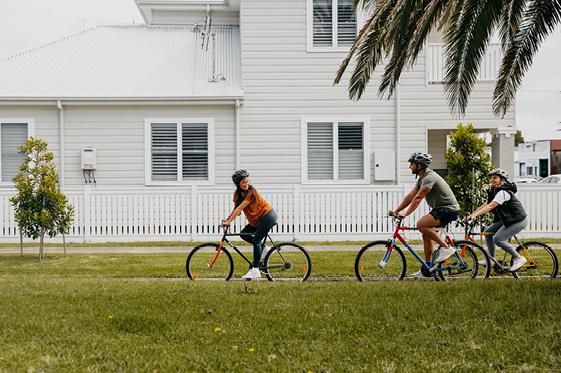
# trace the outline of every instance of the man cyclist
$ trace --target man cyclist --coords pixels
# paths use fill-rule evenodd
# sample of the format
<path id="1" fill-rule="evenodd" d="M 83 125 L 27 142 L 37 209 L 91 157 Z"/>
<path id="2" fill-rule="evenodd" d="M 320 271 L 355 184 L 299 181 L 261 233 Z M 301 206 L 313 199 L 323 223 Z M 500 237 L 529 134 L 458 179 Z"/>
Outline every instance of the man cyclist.
<path id="1" fill-rule="evenodd" d="M 438 234 L 432 227 L 444 226 L 458 218 L 460 210 L 459 205 L 452 191 L 444 179 L 439 175 L 428 167 L 432 160 L 432 155 L 422 152 L 414 152 L 409 158 L 410 165 L 409 167 L 418 179 L 415 186 L 396 209 L 388 211 L 391 214 L 397 214 L 398 219 L 403 219 L 415 211 L 424 198 L 431 209 L 431 211 L 417 222 L 417 228 L 422 234 L 424 250 L 425 260 L 429 265 L 434 251 L 434 246 L 433 242 L 437 242 L 441 248 L 440 254 L 435 264 L 443 261 L 455 253 L 455 247 L 450 247 Z M 419 271 L 410 275 L 413 277 L 421 277 L 423 272 Z M 404 214 L 400 212 L 407 208 Z"/>

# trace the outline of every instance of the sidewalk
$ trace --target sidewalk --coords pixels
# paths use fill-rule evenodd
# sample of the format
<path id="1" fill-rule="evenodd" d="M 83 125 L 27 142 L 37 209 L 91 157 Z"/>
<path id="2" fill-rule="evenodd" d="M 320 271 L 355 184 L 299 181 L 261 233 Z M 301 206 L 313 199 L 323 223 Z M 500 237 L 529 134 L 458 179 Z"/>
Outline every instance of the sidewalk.
<path id="1" fill-rule="evenodd" d="M 192 250 L 193 246 L 116 246 L 112 247 L 67 247 L 65 252 L 69 253 L 142 253 L 188 253 Z M 358 253 L 362 246 L 358 244 L 356 245 L 322 245 L 304 246 L 308 252 L 321 251 L 353 251 Z M 45 254 L 52 253 L 64 253 L 64 247 L 44 247 Z M 0 248 L 0 254 L 5 253 L 20 253 L 19 245 L 14 247 Z M 24 247 L 23 252 L 26 254 L 34 254 L 39 252 L 39 247 Z M 243 252 L 252 252 L 252 247 L 248 246 L 239 246 L 239 250 Z M 561 244 L 549 244 L 549 246 L 556 250 L 561 250 Z M 418 250 L 423 250 L 422 245 L 412 245 L 413 249 Z M 403 245 L 399 245 L 402 249 L 406 250 Z M 231 248 L 229 251 L 233 251 Z"/>

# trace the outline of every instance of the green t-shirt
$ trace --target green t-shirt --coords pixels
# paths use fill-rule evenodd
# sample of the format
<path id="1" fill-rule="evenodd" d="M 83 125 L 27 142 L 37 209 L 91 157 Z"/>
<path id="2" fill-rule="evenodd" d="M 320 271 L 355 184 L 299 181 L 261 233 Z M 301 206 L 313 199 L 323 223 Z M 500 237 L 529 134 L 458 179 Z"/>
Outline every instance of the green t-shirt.
<path id="1" fill-rule="evenodd" d="M 438 207 L 446 208 L 448 212 L 454 212 L 459 210 L 459 205 L 450 187 L 443 178 L 431 169 L 427 168 L 423 178 L 418 179 L 415 186 L 415 190 L 420 190 L 423 186 L 432 190 L 426 195 L 425 200 L 430 208 L 440 208 Z"/>

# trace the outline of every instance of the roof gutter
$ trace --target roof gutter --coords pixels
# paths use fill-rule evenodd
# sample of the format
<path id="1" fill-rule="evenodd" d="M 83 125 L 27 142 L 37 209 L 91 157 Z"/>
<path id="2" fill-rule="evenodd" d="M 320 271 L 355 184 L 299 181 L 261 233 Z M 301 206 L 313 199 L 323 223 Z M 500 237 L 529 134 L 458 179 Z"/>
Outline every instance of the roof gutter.
<path id="1" fill-rule="evenodd" d="M 74 105 L 104 105 L 108 106 L 125 105 L 232 105 L 236 100 L 243 101 L 243 96 L 237 97 L 234 96 L 215 99 L 201 98 L 153 98 L 149 97 L 143 98 L 62 98 L 58 99 L 54 98 L 36 97 L 18 97 L 10 98 L 4 97 L 0 98 L 0 106 L 5 105 L 49 105 L 60 100 L 65 100 L 65 106 Z"/>
<path id="2" fill-rule="evenodd" d="M 65 188 L 65 161 L 64 163 L 65 158 L 64 125 L 64 108 L 61 100 L 57 100 L 57 107 L 59 111 L 59 134 L 60 140 L 59 138 L 60 144 L 60 172 L 59 185 L 61 189 Z"/>

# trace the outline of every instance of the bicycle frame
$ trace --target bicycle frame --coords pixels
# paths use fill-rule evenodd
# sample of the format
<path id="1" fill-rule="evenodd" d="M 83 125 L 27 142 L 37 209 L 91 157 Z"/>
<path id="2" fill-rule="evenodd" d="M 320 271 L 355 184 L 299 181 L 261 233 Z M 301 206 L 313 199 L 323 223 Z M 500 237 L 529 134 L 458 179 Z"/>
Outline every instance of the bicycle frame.
<path id="1" fill-rule="evenodd" d="M 434 262 L 436 254 L 436 250 L 433 254 L 431 259 L 430 266 L 421 258 L 399 233 L 401 231 L 417 231 L 419 228 L 407 227 L 401 226 L 402 220 L 397 219 L 395 216 L 392 216 L 394 220 L 397 220 L 396 228 L 392 237 L 390 241 L 391 244 L 383 259 L 383 263 L 381 263 L 382 267 L 386 263 L 390 256 L 397 238 L 421 264 L 423 267 L 429 271 L 434 267 Z M 462 259 L 464 252 L 460 253 L 456 252 L 455 254 L 461 264 L 457 266 L 446 266 L 447 260 L 443 262 L 444 266 L 431 270 L 434 272 L 439 271 L 443 271 L 453 269 L 460 269 L 466 266 Z M 454 246 L 452 241 L 447 233 L 446 240 L 452 246 Z"/>
<path id="2" fill-rule="evenodd" d="M 212 262 L 208 265 L 210 269 L 214 264 L 220 253 L 225 242 L 244 259 L 250 266 L 252 268 L 254 267 L 253 262 L 246 256 L 234 245 L 228 240 L 227 236 L 233 236 L 252 235 L 249 233 L 228 233 L 229 227 L 226 227 L 218 249 L 215 257 Z M 277 245 L 271 238 L 270 234 L 266 234 L 268 235 L 263 239 L 263 245 L 269 240 L 273 249 Z M 259 267 L 260 270 L 265 270 L 269 269 L 282 268 L 282 265 L 273 266 Z M 279 255 L 284 259 L 281 254 L 279 249 Z"/>
<path id="3" fill-rule="evenodd" d="M 470 236 L 487 236 L 491 234 L 487 232 L 481 232 L 477 233 L 473 232 L 475 225 L 475 219 L 473 225 L 468 222 L 469 228 L 467 233 L 465 239 L 475 243 L 478 243 Z M 515 234 L 511 239 L 514 238 L 519 246 L 522 246 L 524 253 L 532 260 L 522 266 L 522 267 L 526 267 L 536 262 L 534 262 L 526 248 L 518 238 Z M 508 270 L 512 267 L 508 266 L 504 266 L 497 260 L 489 255 L 488 254 L 489 259 L 501 270 Z M 506 258 L 509 253 L 505 252 L 504 257 L 502 263 L 506 263 Z"/>

